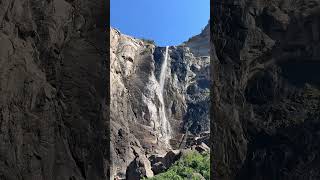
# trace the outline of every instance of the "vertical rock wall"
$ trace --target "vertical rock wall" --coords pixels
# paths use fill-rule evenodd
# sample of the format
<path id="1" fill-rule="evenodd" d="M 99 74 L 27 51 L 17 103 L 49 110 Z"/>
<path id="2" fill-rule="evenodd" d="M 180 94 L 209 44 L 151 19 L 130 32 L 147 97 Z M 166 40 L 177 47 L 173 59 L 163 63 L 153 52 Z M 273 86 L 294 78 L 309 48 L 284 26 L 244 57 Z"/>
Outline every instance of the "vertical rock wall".
<path id="1" fill-rule="evenodd" d="M 124 177 L 126 172 L 132 173 L 132 167 L 136 166 L 135 162 L 143 162 L 148 168 L 150 163 L 147 158 L 153 154 L 165 154 L 168 150 L 164 139 L 161 138 L 162 129 L 160 115 L 161 106 L 159 90 L 160 75 L 161 69 L 165 54 L 165 47 L 158 47 L 150 41 L 137 39 L 120 33 L 118 30 L 111 28 L 111 45 L 110 49 L 111 53 L 111 109 L 111 139 L 113 166 L 112 174 L 117 176 Z M 165 106 L 166 116 L 171 125 L 173 138 L 170 142 L 173 148 L 178 148 L 183 133 L 188 129 L 195 134 L 208 130 L 209 119 L 207 115 L 208 109 L 202 102 L 209 104 L 209 56 L 207 48 L 207 54 L 202 56 L 193 54 L 192 49 L 184 45 L 179 46 L 173 46 L 169 48 L 167 69 L 165 77 L 164 92 L 163 94 Z M 196 39 L 198 44 L 193 44 L 193 49 L 199 48 L 203 53 L 207 47 L 203 47 L 203 40 L 208 44 L 209 39 L 199 35 Z M 186 43 L 192 44 L 192 39 Z"/>
<path id="2" fill-rule="evenodd" d="M 298 179 L 319 179 L 320 174 L 319 163 L 319 147 L 318 139 L 320 91 L 319 70 L 320 65 L 319 48 L 319 28 L 320 6 L 319 1 L 309 0 L 275 0 L 269 1 L 232 0 L 228 1 L 214 1 L 211 8 L 213 13 L 211 25 L 212 50 L 213 74 L 213 105 L 212 109 L 213 117 L 212 126 L 213 136 L 213 178 L 221 180 L 242 179 L 262 180 L 277 179 L 287 180 Z"/>
<path id="3" fill-rule="evenodd" d="M 73 1 L 55 0 L 50 1 L 4 0 L 0 2 L 0 106 L 0 179 L 9 180 L 43 180 L 107 179 L 108 173 L 108 142 L 106 134 L 107 129 L 105 112 L 106 108 L 106 57 L 104 17 L 105 6 L 102 1 L 85 1 L 77 0 Z"/>

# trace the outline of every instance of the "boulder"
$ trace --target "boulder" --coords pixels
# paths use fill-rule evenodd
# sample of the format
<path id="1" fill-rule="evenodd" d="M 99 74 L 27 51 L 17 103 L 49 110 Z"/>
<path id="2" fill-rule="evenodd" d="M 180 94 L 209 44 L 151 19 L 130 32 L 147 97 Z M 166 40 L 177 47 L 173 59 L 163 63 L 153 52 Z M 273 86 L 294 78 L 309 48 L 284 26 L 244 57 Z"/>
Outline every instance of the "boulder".
<path id="1" fill-rule="evenodd" d="M 200 153 L 209 152 L 210 152 L 210 147 L 209 147 L 204 143 L 199 144 L 201 145 L 196 145 L 191 148 L 191 149 L 196 151 Z"/>
<path id="2" fill-rule="evenodd" d="M 165 156 L 161 156 L 155 155 L 150 156 L 149 160 L 151 161 L 152 169 L 155 175 L 163 172 L 169 168 L 171 166 L 178 160 L 180 159 L 181 155 L 181 151 L 179 150 L 170 150 Z"/>
<path id="3" fill-rule="evenodd" d="M 153 172 L 151 169 L 150 163 L 148 159 L 142 156 L 138 157 L 136 157 L 129 165 L 127 168 L 126 173 L 126 179 L 129 180 L 139 180 L 144 177 L 153 177 Z"/>

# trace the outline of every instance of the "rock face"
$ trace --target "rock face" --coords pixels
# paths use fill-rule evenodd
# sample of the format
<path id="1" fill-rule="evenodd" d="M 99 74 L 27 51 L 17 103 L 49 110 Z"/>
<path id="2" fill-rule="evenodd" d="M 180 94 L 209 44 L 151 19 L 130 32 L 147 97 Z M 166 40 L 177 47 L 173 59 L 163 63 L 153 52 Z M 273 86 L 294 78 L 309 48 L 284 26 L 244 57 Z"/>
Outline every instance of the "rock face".
<path id="1" fill-rule="evenodd" d="M 110 110 L 111 124 L 112 168 L 112 177 L 124 178 L 128 165 L 137 166 L 137 157 L 144 158 L 151 154 L 164 154 L 172 148 L 177 148 L 181 136 L 187 130 L 195 134 L 209 130 L 209 118 L 207 114 L 209 101 L 209 69 L 210 61 L 208 49 L 201 40 L 209 44 L 209 30 L 208 27 L 196 38 L 197 43 L 191 43 L 196 40 L 192 39 L 179 46 L 175 46 L 169 47 L 168 53 L 167 68 L 164 84 L 163 100 L 165 107 L 165 113 L 171 127 L 171 134 L 164 134 L 166 131 L 160 115 L 161 109 L 160 78 L 161 69 L 165 56 L 166 47 L 158 47 L 150 41 L 138 39 L 123 34 L 111 27 L 110 51 L 111 55 L 110 69 L 111 85 L 111 106 Z M 200 50 L 202 54 L 193 55 L 194 48 Z M 171 140 L 169 144 L 166 143 L 165 138 L 170 136 Z M 186 44 L 193 45 L 190 49 Z"/>
<path id="2" fill-rule="evenodd" d="M 277 0 L 267 1 L 231 0 L 229 1 L 215 1 L 212 8 L 213 14 L 211 21 L 212 48 L 213 78 L 213 104 L 212 108 L 213 120 L 212 126 L 213 174 L 213 179 L 226 180 L 238 179 L 259 180 L 280 179 L 284 180 L 301 179 L 319 179 L 320 175 L 319 129 L 320 121 L 320 92 L 319 88 L 320 48 L 319 38 L 320 32 L 320 10 L 319 1 L 311 0 Z"/>
<path id="3" fill-rule="evenodd" d="M 126 179 L 139 180 L 143 178 L 144 177 L 153 177 L 153 172 L 151 169 L 150 161 L 146 158 L 142 156 L 143 157 L 137 157 L 131 162 L 127 168 L 126 173 Z"/>
<path id="4" fill-rule="evenodd" d="M 108 179 L 108 156 L 109 152 L 106 119 L 106 80 L 107 74 L 106 57 L 104 17 L 105 5 L 97 1 L 74 1 L 54 0 L 50 1 L 2 0 L 0 4 L 0 120 L 0 179 L 7 180 L 61 180 Z"/>
<path id="5" fill-rule="evenodd" d="M 163 155 L 153 155 L 149 157 L 151 164 L 152 168 L 152 172 L 153 170 L 154 174 L 158 174 L 163 172 L 165 171 L 173 165 L 176 161 L 180 159 L 181 155 L 181 154 L 180 150 L 172 150 Z"/>

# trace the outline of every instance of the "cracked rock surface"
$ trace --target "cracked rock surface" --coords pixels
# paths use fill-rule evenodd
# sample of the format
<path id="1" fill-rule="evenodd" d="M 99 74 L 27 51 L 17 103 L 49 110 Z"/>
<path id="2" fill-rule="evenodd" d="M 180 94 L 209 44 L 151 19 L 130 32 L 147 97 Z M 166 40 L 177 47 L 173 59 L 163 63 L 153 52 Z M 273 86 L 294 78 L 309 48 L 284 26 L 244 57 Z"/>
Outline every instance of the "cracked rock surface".
<path id="1" fill-rule="evenodd" d="M 123 178 L 131 174 L 134 179 L 153 176 L 149 160 L 147 159 L 152 155 L 165 155 L 171 148 L 178 149 L 183 134 L 187 131 L 196 135 L 209 130 L 209 119 L 208 114 L 209 106 L 209 70 L 210 62 L 208 45 L 209 43 L 209 25 L 198 35 L 190 39 L 181 45 L 169 47 L 169 56 L 163 95 L 165 107 L 166 117 L 170 123 L 172 133 L 169 147 L 165 142 L 161 133 L 165 131 L 159 114 L 161 106 L 159 78 L 165 54 L 165 47 L 158 47 L 151 41 L 139 39 L 126 35 L 111 27 L 110 51 L 111 55 L 110 69 L 111 85 L 111 105 L 110 109 L 111 125 L 112 176 Z"/>
<path id="2" fill-rule="evenodd" d="M 106 78 L 107 74 L 105 57 L 106 49 L 104 44 L 106 39 L 103 18 L 104 4 L 94 1 L 84 1 L 80 0 L 70 1 L 61 0 L 43 1 L 36 0 L 32 1 L 26 0 L 1 0 L 0 5 L 0 154 L 0 179 L 7 180 L 63 180 L 108 179 L 108 158 L 109 150 L 106 129 L 108 129 L 106 121 L 106 95 L 107 91 Z"/>
<path id="3" fill-rule="evenodd" d="M 213 85 L 212 130 L 213 178 L 221 180 L 245 179 L 252 180 L 261 180 L 280 179 L 284 180 L 307 179 L 319 179 L 320 175 L 319 133 L 320 117 L 320 88 L 319 73 L 320 63 L 319 44 L 320 26 L 319 22 L 320 14 L 320 2 L 316 0 L 280 0 L 264 1 L 242 0 L 230 0 L 226 1 L 214 1 L 213 6 L 213 16 L 211 20 L 211 34 Z"/>

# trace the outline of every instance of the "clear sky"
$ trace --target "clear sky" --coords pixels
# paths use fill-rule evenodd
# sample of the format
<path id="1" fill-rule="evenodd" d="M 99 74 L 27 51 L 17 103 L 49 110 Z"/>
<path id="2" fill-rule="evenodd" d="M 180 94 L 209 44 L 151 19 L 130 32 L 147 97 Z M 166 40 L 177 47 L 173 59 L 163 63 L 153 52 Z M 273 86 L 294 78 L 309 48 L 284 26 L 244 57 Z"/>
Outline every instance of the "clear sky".
<path id="1" fill-rule="evenodd" d="M 200 33 L 203 28 L 208 24 L 210 13 L 210 0 L 111 0 L 111 26 L 117 28 L 123 33 L 139 38 L 144 38 L 154 40 L 158 46 L 177 45 L 187 40 L 191 37 Z"/>

